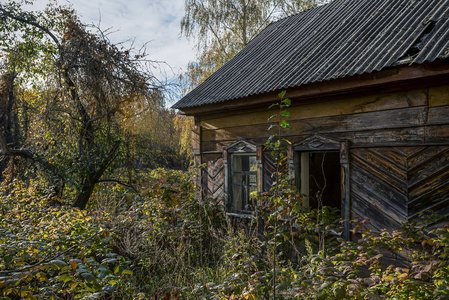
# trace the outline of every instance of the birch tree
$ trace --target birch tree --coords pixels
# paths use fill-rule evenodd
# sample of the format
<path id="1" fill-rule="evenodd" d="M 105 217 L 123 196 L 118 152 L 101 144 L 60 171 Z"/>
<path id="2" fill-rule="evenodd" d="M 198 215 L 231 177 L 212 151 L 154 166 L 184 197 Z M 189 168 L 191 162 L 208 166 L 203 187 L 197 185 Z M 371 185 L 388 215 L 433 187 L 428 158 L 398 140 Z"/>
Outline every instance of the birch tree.
<path id="1" fill-rule="evenodd" d="M 248 44 L 251 40 L 269 24 L 276 20 L 309 8 L 317 6 L 317 0 L 185 0 L 185 13 L 181 23 L 181 34 L 195 42 L 197 54 L 196 62 L 190 62 L 183 77 L 186 83 L 187 89 L 191 89 L 203 81 Z"/>

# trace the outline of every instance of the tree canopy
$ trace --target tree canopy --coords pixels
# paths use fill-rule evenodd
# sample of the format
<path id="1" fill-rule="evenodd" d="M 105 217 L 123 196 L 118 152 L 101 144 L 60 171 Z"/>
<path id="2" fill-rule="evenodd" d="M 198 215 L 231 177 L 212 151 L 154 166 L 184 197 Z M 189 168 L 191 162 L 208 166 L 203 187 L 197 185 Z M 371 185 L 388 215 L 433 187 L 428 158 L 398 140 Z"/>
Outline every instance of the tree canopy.
<path id="1" fill-rule="evenodd" d="M 60 178 L 54 181 L 55 193 L 61 193 L 67 186 L 76 192 L 74 205 L 81 208 L 85 207 L 95 187 L 99 182 L 107 180 L 105 174 L 114 175 L 113 166 L 118 156 L 126 156 L 126 140 L 129 136 L 126 120 L 137 117 L 150 107 L 155 111 L 159 108 L 163 110 L 163 86 L 150 71 L 149 64 L 153 63 L 148 58 L 144 50 L 126 49 L 111 43 L 106 33 L 95 27 L 88 27 L 80 21 L 75 11 L 71 7 L 51 5 L 41 12 L 27 12 L 22 10 L 21 3 L 11 1 L 0 5 L 0 24 L 2 67 L 1 105 L 10 108 L 2 112 L 0 127 L 1 156 L 23 156 L 45 168 L 50 178 Z M 18 86 L 29 94 L 20 98 Z M 17 136 L 15 141 L 11 135 L 14 131 Z M 16 125 L 17 131 L 11 130 Z M 18 132 L 21 127 L 26 130 Z"/>

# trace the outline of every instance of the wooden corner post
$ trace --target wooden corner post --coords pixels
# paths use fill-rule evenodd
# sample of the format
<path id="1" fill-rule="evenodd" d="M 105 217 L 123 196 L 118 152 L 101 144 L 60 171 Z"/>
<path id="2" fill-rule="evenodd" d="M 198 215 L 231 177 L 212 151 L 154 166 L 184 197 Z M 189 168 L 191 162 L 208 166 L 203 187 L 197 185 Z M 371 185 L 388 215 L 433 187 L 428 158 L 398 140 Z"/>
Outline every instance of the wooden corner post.
<path id="1" fill-rule="evenodd" d="M 340 153 L 341 175 L 341 210 L 342 218 L 344 222 L 344 238 L 349 241 L 350 238 L 350 213 L 351 209 L 350 204 L 350 178 L 349 155 L 349 141 L 345 141 L 340 143 Z"/>

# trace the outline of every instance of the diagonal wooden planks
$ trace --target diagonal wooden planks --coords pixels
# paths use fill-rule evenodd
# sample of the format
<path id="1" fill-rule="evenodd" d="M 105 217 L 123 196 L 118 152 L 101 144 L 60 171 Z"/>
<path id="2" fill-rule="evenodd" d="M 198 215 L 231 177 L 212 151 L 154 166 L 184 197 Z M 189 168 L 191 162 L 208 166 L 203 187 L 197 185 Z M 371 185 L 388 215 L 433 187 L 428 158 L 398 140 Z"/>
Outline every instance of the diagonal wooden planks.
<path id="1" fill-rule="evenodd" d="M 212 197 L 213 199 L 224 200 L 224 173 L 224 164 L 223 159 L 221 154 L 212 154 L 202 154 L 202 163 L 207 165 L 202 170 L 202 193 L 203 197 Z"/>
<path id="2" fill-rule="evenodd" d="M 263 154 L 263 183 L 262 187 L 264 192 L 269 192 L 272 187 L 275 180 L 276 166 L 276 161 L 274 157 L 272 156 L 271 151 L 264 151 Z M 280 170 L 281 174 L 287 174 L 288 172 L 288 166 L 286 158 L 282 163 L 281 166 Z"/>
<path id="3" fill-rule="evenodd" d="M 419 155 L 412 157 L 408 160 L 408 177 L 409 217 L 409 221 L 417 220 L 420 214 L 431 208 L 435 213 L 445 214 L 448 212 L 449 204 L 449 147 L 427 147 L 420 152 Z"/>
<path id="4" fill-rule="evenodd" d="M 407 221 L 417 221 L 420 214 L 430 209 L 444 215 L 449 215 L 449 146 L 428 146 L 426 147 L 395 147 L 352 149 L 351 154 L 351 180 L 352 214 L 359 217 L 369 219 L 375 229 L 385 228 L 390 230 L 397 229 L 400 224 Z"/>
<path id="5" fill-rule="evenodd" d="M 264 152 L 263 155 L 263 191 L 267 192 L 271 190 L 274 180 L 273 174 L 274 175 L 276 170 L 275 161 L 274 159 L 269 152 Z"/>

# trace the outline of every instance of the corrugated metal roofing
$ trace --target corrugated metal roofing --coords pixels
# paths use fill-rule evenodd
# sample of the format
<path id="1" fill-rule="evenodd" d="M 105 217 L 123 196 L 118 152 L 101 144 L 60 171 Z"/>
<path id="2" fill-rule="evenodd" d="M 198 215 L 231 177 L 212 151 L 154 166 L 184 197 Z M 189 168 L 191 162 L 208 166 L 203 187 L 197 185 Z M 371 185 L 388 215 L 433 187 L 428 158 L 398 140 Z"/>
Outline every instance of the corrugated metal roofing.
<path id="1" fill-rule="evenodd" d="M 449 0 L 334 0 L 333 2 L 281 20 L 269 25 L 232 59 L 174 105 L 173 108 L 186 108 L 221 102 L 288 88 L 359 74 L 368 73 L 401 63 L 416 64 L 433 61 L 437 59 L 447 59 L 449 55 Z"/>

